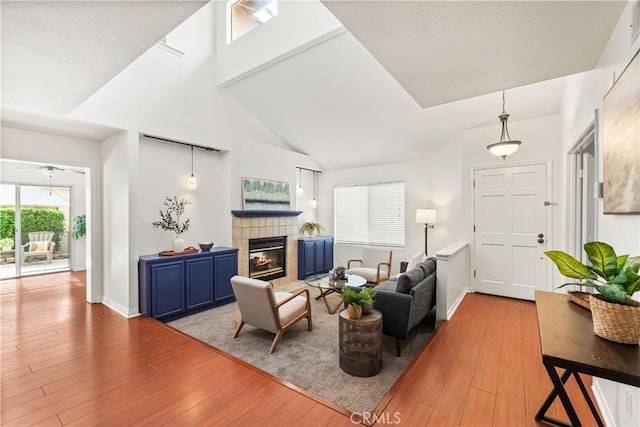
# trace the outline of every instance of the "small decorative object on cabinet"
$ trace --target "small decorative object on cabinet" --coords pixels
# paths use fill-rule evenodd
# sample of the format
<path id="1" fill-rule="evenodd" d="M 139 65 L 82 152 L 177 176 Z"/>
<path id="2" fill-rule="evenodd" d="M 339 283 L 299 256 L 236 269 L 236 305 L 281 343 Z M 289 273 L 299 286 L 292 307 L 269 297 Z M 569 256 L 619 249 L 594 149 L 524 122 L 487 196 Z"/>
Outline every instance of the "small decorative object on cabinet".
<path id="1" fill-rule="evenodd" d="M 307 277 L 316 274 L 328 273 L 333 267 L 333 250 L 334 242 L 333 237 L 317 237 L 313 238 L 302 238 L 298 240 L 298 279 L 303 280 Z"/>
<path id="2" fill-rule="evenodd" d="M 559 251 L 549 251 L 545 253 L 556 265 L 563 276 L 581 280 L 577 283 L 565 283 L 559 287 L 571 285 L 592 287 L 599 291 L 599 295 L 593 294 L 589 297 L 595 335 L 616 342 L 626 344 L 640 344 L 640 302 L 636 301 L 631 298 L 634 293 L 640 290 L 640 257 L 630 257 L 626 255 L 617 256 L 613 248 L 604 242 L 586 242 L 584 249 L 592 266 L 586 266 L 565 252 Z"/>
<path id="3" fill-rule="evenodd" d="M 190 224 L 190 219 L 187 219 L 183 222 L 181 222 L 181 215 L 185 212 L 186 206 L 191 203 L 189 199 L 183 198 L 178 200 L 177 196 L 170 197 L 166 196 L 163 204 L 166 208 L 164 211 L 160 210 L 160 220 L 152 223 L 154 227 L 160 228 L 165 231 L 170 231 L 176 234 L 172 244 L 172 250 L 177 253 L 183 251 L 185 247 L 185 241 L 179 236 L 184 232 L 189 230 Z"/>
<path id="4" fill-rule="evenodd" d="M 311 237 L 315 234 L 319 234 L 322 229 L 323 231 L 323 227 L 318 223 L 314 222 L 305 222 L 301 227 L 299 231 L 303 234 L 307 234 L 310 238 Z"/>
<path id="5" fill-rule="evenodd" d="M 211 251 L 210 250 L 214 244 L 213 242 L 201 242 L 203 243 L 198 243 L 198 245 L 203 252 Z"/>
<path id="6" fill-rule="evenodd" d="M 216 247 L 210 251 L 169 257 L 164 257 L 157 255 L 144 255 L 139 258 L 139 279 L 140 309 L 142 314 L 162 320 L 170 320 L 207 308 L 228 303 L 235 300 L 230 281 L 231 277 L 237 274 L 238 258 L 238 249 L 226 247 Z"/>

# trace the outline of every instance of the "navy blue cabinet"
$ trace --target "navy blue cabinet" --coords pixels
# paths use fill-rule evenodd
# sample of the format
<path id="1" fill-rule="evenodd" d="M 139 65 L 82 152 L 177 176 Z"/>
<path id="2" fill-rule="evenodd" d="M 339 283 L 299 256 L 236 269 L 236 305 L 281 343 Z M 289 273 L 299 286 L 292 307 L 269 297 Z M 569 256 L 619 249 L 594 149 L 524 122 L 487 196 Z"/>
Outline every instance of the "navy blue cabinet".
<path id="1" fill-rule="evenodd" d="M 139 296 L 140 312 L 145 315 L 163 320 L 174 319 L 193 312 L 206 308 L 227 303 L 235 300 L 230 283 L 230 278 L 237 273 L 237 249 L 233 248 L 220 247 L 213 249 L 209 252 L 166 257 L 155 255 L 147 255 L 139 257 Z"/>
<path id="2" fill-rule="evenodd" d="M 230 281 L 231 277 L 237 274 L 237 252 L 234 253 L 222 255 L 215 257 L 215 272 L 217 285 L 215 288 L 215 300 L 218 302 L 228 302 L 235 300 Z"/>
<path id="3" fill-rule="evenodd" d="M 316 237 L 312 238 L 304 238 L 298 240 L 298 279 L 303 281 L 305 277 L 316 274 L 326 273 L 333 268 L 333 248 L 334 242 L 333 237 Z"/>

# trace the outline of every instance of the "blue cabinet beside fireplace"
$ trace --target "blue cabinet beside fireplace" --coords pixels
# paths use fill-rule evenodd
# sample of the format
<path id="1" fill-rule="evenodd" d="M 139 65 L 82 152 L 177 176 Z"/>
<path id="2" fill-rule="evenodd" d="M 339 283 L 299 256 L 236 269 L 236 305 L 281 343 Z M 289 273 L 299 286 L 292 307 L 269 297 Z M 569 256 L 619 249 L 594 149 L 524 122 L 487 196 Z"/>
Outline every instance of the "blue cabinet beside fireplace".
<path id="1" fill-rule="evenodd" d="M 300 238 L 298 241 L 298 279 L 303 280 L 310 275 L 317 274 L 326 273 L 333 268 L 333 257 L 334 241 L 333 237 L 315 237 L 311 238 Z"/>
<path id="2" fill-rule="evenodd" d="M 201 252 L 193 254 L 174 256 L 145 255 L 139 257 L 139 299 L 140 313 L 161 320 L 170 320 L 207 308 L 228 303 L 235 300 L 230 283 L 230 278 L 237 273 L 238 259 L 238 250 L 234 248 L 222 247 L 214 248 L 209 252 Z"/>

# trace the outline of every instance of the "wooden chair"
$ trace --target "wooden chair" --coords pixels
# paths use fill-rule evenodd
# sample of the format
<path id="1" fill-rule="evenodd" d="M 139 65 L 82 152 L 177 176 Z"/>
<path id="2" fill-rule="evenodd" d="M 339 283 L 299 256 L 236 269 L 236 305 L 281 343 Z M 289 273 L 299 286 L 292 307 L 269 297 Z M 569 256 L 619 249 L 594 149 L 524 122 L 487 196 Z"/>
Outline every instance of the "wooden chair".
<path id="1" fill-rule="evenodd" d="M 28 234 L 29 242 L 21 246 L 21 260 L 24 265 L 27 258 L 40 257 L 40 256 L 45 257 L 48 264 L 52 264 L 53 252 L 56 243 L 52 241 L 54 232 L 44 231 L 39 232 L 29 232 Z"/>
<path id="2" fill-rule="evenodd" d="M 285 292 L 275 292 L 272 283 L 235 275 L 231 279 L 231 283 L 241 315 L 241 319 L 232 337 L 237 337 L 244 324 L 249 324 L 253 326 L 276 334 L 271 346 L 269 353 L 273 353 L 284 332 L 299 321 L 307 317 L 308 331 L 312 331 L 312 322 L 309 289 L 302 289 L 293 293 Z"/>
<path id="3" fill-rule="evenodd" d="M 370 283 L 377 285 L 383 281 L 389 280 L 390 276 L 392 259 L 392 251 L 370 248 L 365 248 L 363 251 L 362 259 L 353 259 L 348 261 L 346 274 L 354 274 L 363 277 Z M 353 262 L 354 267 L 351 266 Z"/>

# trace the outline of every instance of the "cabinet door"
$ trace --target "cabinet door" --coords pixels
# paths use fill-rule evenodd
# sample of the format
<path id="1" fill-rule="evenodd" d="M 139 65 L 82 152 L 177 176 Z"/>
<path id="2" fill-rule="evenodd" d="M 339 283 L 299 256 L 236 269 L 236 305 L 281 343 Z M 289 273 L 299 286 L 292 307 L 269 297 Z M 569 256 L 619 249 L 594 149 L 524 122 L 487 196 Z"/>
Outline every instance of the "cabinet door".
<path id="1" fill-rule="evenodd" d="M 186 275 L 186 310 L 195 309 L 213 304 L 214 299 L 213 282 L 213 257 L 207 257 L 205 258 L 194 259 L 185 261 Z"/>
<path id="2" fill-rule="evenodd" d="M 164 263 L 151 266 L 151 288 L 153 304 L 151 316 L 155 318 L 163 318 L 183 313 L 185 308 L 184 287 L 184 261 L 175 261 L 177 262 Z"/>
<path id="3" fill-rule="evenodd" d="M 333 251 L 334 246 L 333 244 L 333 240 L 332 238 L 330 239 L 325 239 L 324 250 L 324 271 L 328 272 L 330 270 L 333 268 L 333 256 L 334 258 Z"/>
<path id="4" fill-rule="evenodd" d="M 322 239 L 315 241 L 315 272 L 316 274 L 324 272 L 325 256 L 325 241 Z"/>
<path id="5" fill-rule="evenodd" d="M 314 241 L 304 241 L 304 277 L 314 274 L 316 269 L 315 266 L 315 249 L 316 249 Z"/>
<path id="6" fill-rule="evenodd" d="M 215 302 L 233 301 L 235 298 L 230 281 L 231 277 L 237 274 L 237 253 L 235 253 L 220 255 L 216 255 L 214 259 L 215 287 Z"/>

